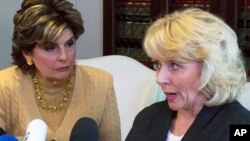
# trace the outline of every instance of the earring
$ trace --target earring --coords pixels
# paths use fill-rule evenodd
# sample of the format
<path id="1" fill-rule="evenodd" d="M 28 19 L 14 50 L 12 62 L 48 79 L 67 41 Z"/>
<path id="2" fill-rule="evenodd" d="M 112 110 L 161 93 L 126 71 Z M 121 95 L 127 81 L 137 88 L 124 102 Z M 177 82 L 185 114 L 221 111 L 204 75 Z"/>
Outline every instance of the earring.
<path id="1" fill-rule="evenodd" d="M 32 59 L 26 59 L 26 63 L 30 66 L 34 64 L 33 63 Z"/>

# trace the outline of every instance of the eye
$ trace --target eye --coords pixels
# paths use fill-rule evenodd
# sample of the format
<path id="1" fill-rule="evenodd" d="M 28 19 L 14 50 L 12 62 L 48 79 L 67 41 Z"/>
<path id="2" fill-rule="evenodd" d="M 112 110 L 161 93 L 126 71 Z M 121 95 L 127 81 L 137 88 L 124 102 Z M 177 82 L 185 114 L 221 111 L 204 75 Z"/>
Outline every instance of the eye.
<path id="1" fill-rule="evenodd" d="M 75 42 L 75 38 L 71 38 L 67 43 L 67 45 L 66 43 L 67 47 L 71 47 L 71 46 L 75 45 L 76 41 Z"/>
<path id="2" fill-rule="evenodd" d="M 160 62 L 156 61 L 153 62 L 153 67 L 155 70 L 159 70 L 161 67 L 162 66 Z"/>
<path id="3" fill-rule="evenodd" d="M 56 46 L 51 44 L 50 45 L 46 45 L 44 48 L 46 51 L 50 52 L 55 50 L 56 48 Z"/>
<path id="4" fill-rule="evenodd" d="M 179 65 L 173 61 L 171 61 L 170 64 L 170 68 L 173 70 L 175 70 L 179 68 Z"/>

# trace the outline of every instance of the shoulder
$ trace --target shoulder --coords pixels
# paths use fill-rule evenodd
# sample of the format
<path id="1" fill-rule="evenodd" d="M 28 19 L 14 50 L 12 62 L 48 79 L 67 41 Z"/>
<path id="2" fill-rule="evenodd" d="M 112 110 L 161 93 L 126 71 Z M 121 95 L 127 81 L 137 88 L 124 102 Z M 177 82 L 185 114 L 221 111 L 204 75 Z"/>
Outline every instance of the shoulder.
<path id="1" fill-rule="evenodd" d="M 75 72 L 76 72 L 75 77 L 76 75 L 76 81 L 78 84 L 85 85 L 87 82 L 89 87 L 90 86 L 97 90 L 100 89 L 110 89 L 108 88 L 113 87 L 113 79 L 112 75 L 105 71 L 100 69 L 88 66 L 86 66 L 76 65 Z"/>
<path id="2" fill-rule="evenodd" d="M 233 101 L 235 102 L 228 103 L 220 106 L 210 107 L 206 107 L 202 110 L 201 114 L 203 118 L 207 118 L 209 117 L 213 119 L 217 125 L 220 124 L 226 125 L 227 126 L 229 124 L 250 124 L 250 112 L 245 108 L 237 101 Z"/>
<path id="3" fill-rule="evenodd" d="M 14 72 L 18 72 L 21 70 L 16 66 L 13 66 L 0 70 L 0 75 L 13 74 Z"/>
<path id="4" fill-rule="evenodd" d="M 236 124 L 250 124 L 250 112 L 242 106 L 239 102 L 235 101 L 230 103 L 229 103 L 218 106 L 208 107 L 204 106 L 202 110 L 197 117 L 192 126 L 189 133 L 188 138 L 193 138 L 193 135 L 197 134 L 196 130 L 203 131 L 199 133 L 199 138 L 203 138 L 209 134 L 213 134 L 213 140 L 229 140 L 230 132 L 230 125 Z"/>
<path id="5" fill-rule="evenodd" d="M 24 75 L 21 71 L 17 66 L 12 66 L 7 68 L 6 68 L 0 71 L 0 83 L 2 83 L 0 84 L 9 82 L 13 81 L 14 78 L 15 80 L 20 78 L 20 77 Z"/>
<path id="6" fill-rule="evenodd" d="M 88 76 L 95 77 L 103 77 L 111 79 L 112 77 L 113 76 L 109 73 L 101 69 L 89 66 L 81 65 L 76 65 L 76 71 L 77 75 L 87 74 Z"/>
<path id="7" fill-rule="evenodd" d="M 154 114 L 156 112 L 160 112 L 164 110 L 166 110 L 167 106 L 167 105 L 166 101 L 160 101 L 162 102 L 157 102 L 152 104 L 149 106 L 144 108 L 140 113 L 150 113 Z"/>
<path id="8" fill-rule="evenodd" d="M 27 75 L 23 74 L 21 70 L 16 66 L 12 66 L 12 67 L 7 68 L 0 71 L 0 93 L 1 95 L 6 97 L 10 96 L 15 93 L 19 93 L 20 88 L 19 90 L 21 84 L 24 84 L 24 81 L 27 77 Z"/>
<path id="9" fill-rule="evenodd" d="M 167 111 L 169 110 L 166 101 L 160 101 L 162 102 L 158 102 L 151 105 L 147 107 L 146 107 L 140 111 L 137 115 L 135 119 L 135 121 L 147 122 L 147 120 L 150 121 L 154 118 L 157 118 L 159 116 L 164 116 L 162 115 L 170 113 Z"/>
<path id="10" fill-rule="evenodd" d="M 242 123 L 246 122 L 246 123 L 250 124 L 250 111 L 248 110 L 244 107 L 237 101 L 234 102 L 230 103 L 229 103 L 223 106 L 223 112 L 226 116 L 230 117 L 230 119 L 234 120 L 236 122 Z"/>
<path id="11" fill-rule="evenodd" d="M 127 140 L 163 140 L 165 137 L 165 129 L 169 127 L 171 120 L 171 116 L 172 114 L 170 110 L 166 101 L 161 101 L 163 102 L 158 102 L 151 105 L 145 108 L 141 111 L 139 113 L 136 117 L 134 121 L 131 129 L 126 139 Z"/>

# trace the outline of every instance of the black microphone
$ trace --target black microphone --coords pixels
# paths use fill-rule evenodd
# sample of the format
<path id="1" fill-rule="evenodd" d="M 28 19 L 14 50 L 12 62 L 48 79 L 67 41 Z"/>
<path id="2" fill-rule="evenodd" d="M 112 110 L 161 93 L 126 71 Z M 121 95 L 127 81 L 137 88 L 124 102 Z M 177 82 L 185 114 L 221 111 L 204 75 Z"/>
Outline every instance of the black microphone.
<path id="1" fill-rule="evenodd" d="M 4 129 L 0 127 L 0 136 L 3 135 L 7 134 L 6 133 Z"/>
<path id="2" fill-rule="evenodd" d="M 76 122 L 71 132 L 70 137 L 70 141 L 98 141 L 99 137 L 98 127 L 97 126 L 96 122 L 92 119 L 88 117 L 82 117 Z"/>

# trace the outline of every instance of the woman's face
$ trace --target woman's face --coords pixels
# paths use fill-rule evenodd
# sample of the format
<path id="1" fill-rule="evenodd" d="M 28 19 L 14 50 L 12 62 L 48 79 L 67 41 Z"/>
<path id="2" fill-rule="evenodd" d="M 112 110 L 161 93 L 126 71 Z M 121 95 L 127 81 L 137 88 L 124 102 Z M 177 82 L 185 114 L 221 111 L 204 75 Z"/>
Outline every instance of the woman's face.
<path id="1" fill-rule="evenodd" d="M 33 50 L 31 54 L 23 53 L 25 57 L 25 58 L 30 57 L 34 63 L 35 66 L 38 74 L 40 78 L 46 81 L 57 82 L 65 79 L 71 74 L 74 69 L 76 52 L 76 43 L 75 38 L 73 33 L 70 29 L 66 28 L 62 32 L 57 39 L 55 44 L 41 45 L 36 45 Z"/>
<path id="2" fill-rule="evenodd" d="M 194 62 L 196 61 L 185 63 L 179 63 L 175 61 L 171 61 L 167 62 L 160 62 L 156 65 L 157 75 L 157 83 L 160 85 L 164 92 L 170 108 L 175 111 L 182 110 L 192 110 L 197 106 L 195 105 L 203 106 L 203 103 L 206 99 L 204 95 L 198 92 L 198 88 L 200 83 L 200 78 L 202 66 L 202 62 Z"/>

